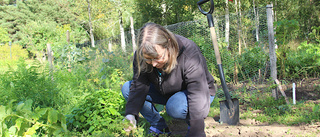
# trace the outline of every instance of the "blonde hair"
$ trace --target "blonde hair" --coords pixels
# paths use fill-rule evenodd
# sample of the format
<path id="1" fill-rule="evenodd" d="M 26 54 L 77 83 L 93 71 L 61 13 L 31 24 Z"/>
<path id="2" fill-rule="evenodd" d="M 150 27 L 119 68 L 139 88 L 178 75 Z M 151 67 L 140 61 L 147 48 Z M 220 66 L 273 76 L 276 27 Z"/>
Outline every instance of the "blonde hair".
<path id="1" fill-rule="evenodd" d="M 140 72 L 148 72 L 150 72 L 149 73 L 153 71 L 153 67 L 151 64 L 147 64 L 143 59 L 143 53 L 144 53 L 152 57 L 157 57 L 159 56 L 156 50 L 155 46 L 158 45 L 162 46 L 164 48 L 168 51 L 168 61 L 166 65 L 164 67 L 163 71 L 168 74 L 175 68 L 178 63 L 177 62 L 177 57 L 179 53 L 179 48 L 178 43 L 173 33 L 166 29 L 162 26 L 158 24 L 152 23 L 146 23 L 140 30 L 139 34 L 138 35 L 138 41 L 137 39 L 138 48 L 136 52 L 136 58 L 139 76 Z"/>

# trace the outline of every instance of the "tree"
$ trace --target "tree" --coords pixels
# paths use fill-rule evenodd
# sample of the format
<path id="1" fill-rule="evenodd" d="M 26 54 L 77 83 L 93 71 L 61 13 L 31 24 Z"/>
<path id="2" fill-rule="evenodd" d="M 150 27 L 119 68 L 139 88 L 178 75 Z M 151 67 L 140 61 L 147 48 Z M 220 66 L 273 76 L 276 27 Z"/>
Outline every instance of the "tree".
<path id="1" fill-rule="evenodd" d="M 0 45 L 8 42 L 11 41 L 7 31 L 5 31 L 7 30 L 1 27 L 0 28 Z"/>
<path id="2" fill-rule="evenodd" d="M 226 4 L 225 11 L 226 12 L 225 15 L 225 41 L 227 44 L 228 49 L 229 47 L 229 35 L 230 31 L 229 33 L 230 28 L 229 21 L 229 9 L 228 0 L 226 0 L 225 3 Z"/>
<path id="3" fill-rule="evenodd" d="M 173 0 L 169 1 L 159 0 L 136 0 L 136 11 L 134 15 L 135 15 L 137 23 L 136 23 L 138 27 L 141 27 L 144 23 L 148 22 L 152 22 L 157 23 L 163 25 L 167 25 L 176 23 L 180 22 L 193 20 L 193 19 L 201 14 L 198 10 L 197 5 L 198 0 Z"/>
<path id="4" fill-rule="evenodd" d="M 93 30 L 91 18 L 91 13 L 90 0 L 87 0 L 88 7 L 88 11 L 89 23 L 89 29 L 91 42 L 91 46 L 94 47 L 95 47 L 95 43 L 93 34 Z"/>
<path id="5" fill-rule="evenodd" d="M 71 31 L 72 42 L 79 43 L 86 41 L 85 30 L 80 26 L 78 22 L 70 12 L 69 3 L 63 0 L 48 0 L 44 1 L 32 0 L 26 1 L 17 1 L 16 5 L 0 6 L 0 26 L 7 29 L 8 33 L 13 41 L 25 47 L 34 54 L 38 54 L 42 50 L 46 49 L 46 44 L 50 42 L 54 49 L 59 48 L 59 46 L 62 46 L 67 43 L 65 34 L 67 29 Z"/>
<path id="6" fill-rule="evenodd" d="M 256 32 L 256 41 L 259 41 L 259 24 L 258 26 L 259 22 L 259 10 L 257 10 L 255 0 L 253 0 L 252 4 L 253 2 L 253 7 L 255 19 L 255 24 L 256 30 L 255 34 Z"/>

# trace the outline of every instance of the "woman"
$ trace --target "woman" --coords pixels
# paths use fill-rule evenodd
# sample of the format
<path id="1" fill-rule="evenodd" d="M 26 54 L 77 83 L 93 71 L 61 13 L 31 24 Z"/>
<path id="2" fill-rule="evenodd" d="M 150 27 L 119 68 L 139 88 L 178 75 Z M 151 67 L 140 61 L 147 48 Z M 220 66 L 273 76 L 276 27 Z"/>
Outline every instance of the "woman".
<path id="1" fill-rule="evenodd" d="M 139 111 L 151 126 L 148 133 L 155 135 L 164 134 L 171 134 L 164 120 L 154 106 L 153 103 L 166 105 L 166 111 L 169 116 L 178 119 L 185 119 L 189 126 L 187 137 L 205 137 L 204 127 L 204 120 L 207 116 L 209 112 L 210 104 L 213 101 L 215 93 L 213 76 L 209 73 L 205 59 L 197 45 L 192 41 L 184 37 L 177 35 L 175 35 L 160 25 L 153 23 L 146 23 L 140 30 L 138 37 L 138 48 L 135 53 L 135 57 L 133 62 L 134 74 L 132 81 L 129 81 L 124 84 L 122 88 L 122 94 L 127 101 L 126 108 L 126 119 L 130 120 L 131 123 L 135 124 L 139 113 Z"/>

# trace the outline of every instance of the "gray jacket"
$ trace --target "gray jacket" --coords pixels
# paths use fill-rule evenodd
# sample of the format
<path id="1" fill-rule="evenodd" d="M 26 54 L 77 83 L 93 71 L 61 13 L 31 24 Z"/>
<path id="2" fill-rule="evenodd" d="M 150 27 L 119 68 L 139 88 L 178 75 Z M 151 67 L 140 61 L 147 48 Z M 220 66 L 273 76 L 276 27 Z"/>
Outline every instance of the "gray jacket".
<path id="1" fill-rule="evenodd" d="M 206 118 L 209 112 L 210 104 L 210 95 L 215 95 L 214 80 L 213 76 L 209 73 L 205 59 L 201 52 L 199 47 L 192 41 L 182 36 L 176 35 L 176 38 L 178 42 L 180 52 L 177 58 L 178 64 L 175 69 L 174 68 L 170 74 L 163 73 L 161 76 L 161 81 L 156 69 L 153 69 L 153 72 L 149 73 L 141 73 L 137 76 L 136 60 L 133 61 L 134 73 L 133 82 L 132 80 L 128 101 L 126 105 L 126 114 L 132 114 L 138 117 L 139 112 L 143 105 L 149 89 L 150 83 L 152 83 L 160 92 L 162 94 L 166 96 L 170 96 L 177 92 L 184 90 L 188 90 L 187 96 L 188 100 L 190 123 L 190 130 L 188 136 L 205 136 L 204 129 L 204 118 Z"/>

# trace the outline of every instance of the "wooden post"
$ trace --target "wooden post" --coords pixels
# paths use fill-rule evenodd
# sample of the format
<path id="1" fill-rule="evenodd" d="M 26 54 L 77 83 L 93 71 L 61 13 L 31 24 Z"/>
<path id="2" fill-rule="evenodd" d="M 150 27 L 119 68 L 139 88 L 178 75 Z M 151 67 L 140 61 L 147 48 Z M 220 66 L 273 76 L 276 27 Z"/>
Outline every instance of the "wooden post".
<path id="1" fill-rule="evenodd" d="M 270 65 L 272 81 L 274 81 L 277 79 L 277 75 L 276 56 L 275 49 L 274 32 L 273 21 L 273 17 L 272 13 L 273 7 L 272 5 L 267 5 L 266 7 L 267 13 L 267 17 L 268 31 L 269 47 Z M 278 98 L 277 95 L 276 89 L 273 89 L 272 92 L 273 98 L 274 96 L 276 100 Z"/>
<path id="2" fill-rule="evenodd" d="M 47 43 L 47 52 L 49 65 L 50 69 L 49 73 L 51 77 L 51 80 L 53 80 L 53 53 L 51 49 L 51 47 L 49 43 Z"/>
<path id="3" fill-rule="evenodd" d="M 69 61 L 68 66 L 68 71 L 71 72 L 71 63 L 70 65 L 71 59 L 70 54 L 71 54 L 69 50 L 68 55 L 68 63 Z M 68 48 L 70 45 L 70 34 L 68 29 L 66 33 L 66 35 L 68 44 Z"/>
<path id="4" fill-rule="evenodd" d="M 108 43 L 108 49 L 110 53 L 112 50 L 112 44 L 110 40 Z"/>
<path id="5" fill-rule="evenodd" d="M 282 89 L 280 81 L 277 79 L 275 81 L 278 86 L 279 89 L 281 94 L 283 95 L 285 99 L 287 104 L 291 104 L 290 103 L 283 89 Z"/>
<path id="6" fill-rule="evenodd" d="M 67 30 L 66 35 L 67 37 L 67 41 L 69 45 L 70 43 L 70 34 L 69 30 Z"/>
<path id="7" fill-rule="evenodd" d="M 13 42 L 9 41 L 10 51 L 10 58 L 12 61 L 12 43 Z"/>

